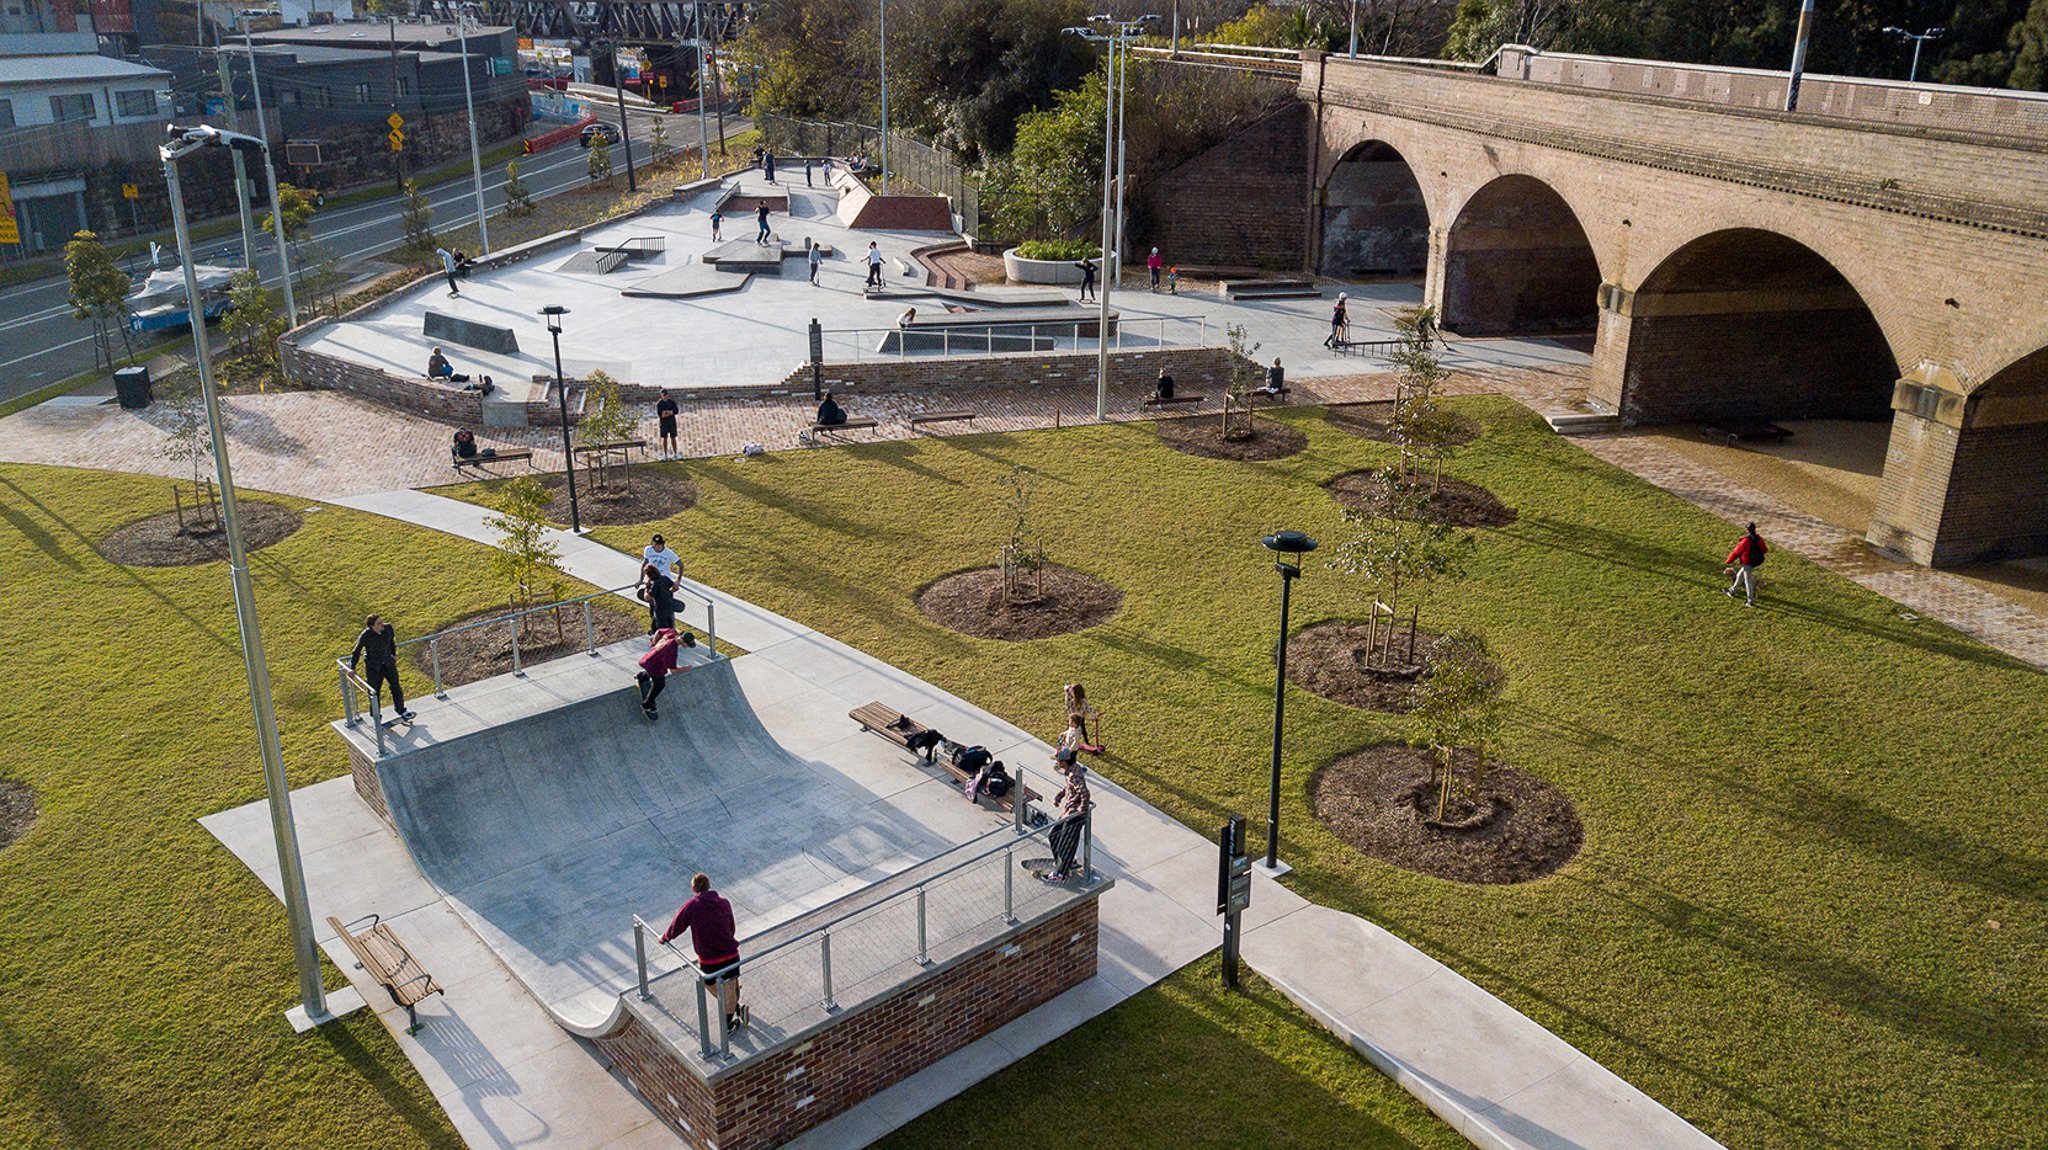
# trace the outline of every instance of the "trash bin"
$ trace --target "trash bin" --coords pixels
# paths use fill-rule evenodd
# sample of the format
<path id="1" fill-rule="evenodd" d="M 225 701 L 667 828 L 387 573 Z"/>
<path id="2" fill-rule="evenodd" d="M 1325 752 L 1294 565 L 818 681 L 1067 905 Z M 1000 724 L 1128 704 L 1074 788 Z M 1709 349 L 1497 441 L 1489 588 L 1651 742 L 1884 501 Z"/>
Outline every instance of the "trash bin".
<path id="1" fill-rule="evenodd" d="M 113 378 L 120 407 L 129 410 L 145 409 L 153 400 L 151 379 L 147 367 L 135 366 L 116 369 Z"/>

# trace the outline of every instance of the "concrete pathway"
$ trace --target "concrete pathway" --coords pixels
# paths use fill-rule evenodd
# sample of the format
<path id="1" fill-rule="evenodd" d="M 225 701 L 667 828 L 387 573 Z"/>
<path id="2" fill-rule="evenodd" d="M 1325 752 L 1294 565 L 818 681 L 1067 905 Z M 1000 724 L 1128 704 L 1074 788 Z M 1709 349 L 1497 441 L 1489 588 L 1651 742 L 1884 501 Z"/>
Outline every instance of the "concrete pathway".
<path id="1" fill-rule="evenodd" d="M 1257 874 L 1244 945 L 1249 964 L 1477 1144 L 1486 1147 L 1714 1147 L 1712 1140 L 1545 1029 L 1419 950 L 1360 918 L 1310 902 Z M 507 975 L 420 879 L 396 838 L 338 780 L 301 791 L 310 872 L 337 836 L 356 858 L 378 857 L 365 873 L 393 885 L 393 906 L 409 904 L 424 945 L 451 948 L 424 956 L 431 969 L 444 960 L 475 983 L 450 999 L 482 1019 L 503 1011 L 507 1024 L 467 1021 L 462 1051 L 444 1052 L 431 1024 L 417 1040 L 399 1038 L 473 1145 L 623 1146 L 672 1144 L 638 1119 L 647 1113 L 621 1090 L 601 1089 L 602 1071 L 580 1068 L 581 1088 L 566 1091 L 540 1075 L 557 1073 L 562 1041 L 519 1029 L 536 1005 L 503 997 Z M 804 1135 L 793 1144 L 805 1150 L 862 1146 L 1213 949 L 1221 939 L 1214 907 L 1214 844 L 1104 777 L 1097 780 L 1097 861 L 1118 884 L 1102 901 L 1102 968 L 1096 979 Z M 1050 749 L 1016 726 L 805 626 L 688 579 L 687 622 L 702 626 L 706 605 L 716 606 L 720 636 L 839 694 L 783 724 L 764 714 L 778 738 L 839 739 L 846 733 L 819 729 L 852 694 L 907 699 L 906 710 L 1025 761 Z M 348 497 L 339 503 L 490 544 L 482 508 L 419 492 L 401 491 Z M 636 560 L 593 541 L 555 531 L 565 571 L 598 586 L 620 587 L 632 581 Z M 269 844 L 255 806 L 212 817 L 247 824 L 236 850 L 263 875 Z M 596 1139 L 582 1125 L 586 1110 L 612 1140 Z M 403 1013 L 384 1012 L 387 1025 L 402 1027 Z M 316 914 L 326 881 L 315 879 Z"/>

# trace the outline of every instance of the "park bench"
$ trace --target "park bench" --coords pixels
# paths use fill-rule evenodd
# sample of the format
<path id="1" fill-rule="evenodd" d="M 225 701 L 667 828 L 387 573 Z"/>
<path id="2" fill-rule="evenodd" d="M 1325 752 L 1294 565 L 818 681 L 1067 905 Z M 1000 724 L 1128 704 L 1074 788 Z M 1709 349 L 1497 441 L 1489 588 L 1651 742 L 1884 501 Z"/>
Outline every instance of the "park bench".
<path id="1" fill-rule="evenodd" d="M 913 427 L 925 424 L 953 421 L 973 421 L 976 417 L 976 413 L 971 411 L 941 411 L 916 413 L 908 416 L 908 423 Z"/>
<path id="2" fill-rule="evenodd" d="M 850 417 L 841 423 L 831 424 L 812 423 L 810 431 L 815 435 L 859 429 L 870 429 L 878 426 L 878 420 L 870 417 Z"/>
<path id="3" fill-rule="evenodd" d="M 622 440 L 601 442 L 580 445 L 574 448 L 577 453 L 586 455 L 618 451 L 630 452 L 636 450 L 644 450 L 648 443 L 643 439 Z"/>
<path id="4" fill-rule="evenodd" d="M 533 450 L 524 448 L 495 449 L 495 455 L 484 456 L 481 451 L 476 455 L 466 458 L 456 455 L 451 447 L 451 460 L 454 467 L 459 470 L 465 467 L 480 467 L 484 464 L 507 461 L 526 461 L 531 470 Z"/>
<path id="5" fill-rule="evenodd" d="M 929 727 L 880 702 L 876 701 L 853 709 L 848 715 L 863 728 L 907 749 L 912 736 L 930 731 Z M 938 756 L 935 749 L 925 762 L 943 767 L 957 782 L 964 784 L 970 781 L 969 773 L 953 765 L 948 759 Z M 1005 812 L 1013 811 L 1013 799 L 1020 786 L 1020 782 L 1000 798 L 984 794 L 979 796 Z M 1040 799 L 1041 795 L 1027 786 L 1021 786 L 1027 802 Z M 1020 778 L 1013 772 L 1012 779 Z"/>
<path id="6" fill-rule="evenodd" d="M 1280 404 L 1292 391 L 1291 387 L 1283 386 L 1276 392 L 1263 388 L 1253 389 L 1250 394 L 1254 404 L 1262 398 L 1276 405 Z"/>
<path id="7" fill-rule="evenodd" d="M 332 915 L 326 919 L 356 958 L 358 966 L 389 993 L 394 1003 L 407 1009 L 409 1023 L 407 1034 L 416 1034 L 420 1027 L 416 1011 L 417 1004 L 429 995 L 443 993 L 443 987 L 425 971 L 388 925 L 373 914 L 345 925 Z M 370 928 L 360 933 L 353 933 L 349 928 L 367 922 Z"/>
<path id="8" fill-rule="evenodd" d="M 1203 395 L 1183 395 L 1168 397 L 1152 396 L 1145 398 L 1142 402 L 1142 406 L 1146 408 L 1159 408 L 1187 404 L 1198 404 L 1207 398 Z"/>

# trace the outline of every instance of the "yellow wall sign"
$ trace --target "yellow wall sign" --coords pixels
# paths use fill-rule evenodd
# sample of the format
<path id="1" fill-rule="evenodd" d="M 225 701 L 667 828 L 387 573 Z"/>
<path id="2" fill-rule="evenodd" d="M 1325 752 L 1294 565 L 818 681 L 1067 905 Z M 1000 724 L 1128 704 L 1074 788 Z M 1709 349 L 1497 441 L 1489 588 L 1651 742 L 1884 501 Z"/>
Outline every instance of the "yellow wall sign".
<path id="1" fill-rule="evenodd" d="M 21 237 L 7 178 L 4 173 L 0 173 L 0 243 L 21 244 Z"/>
<path id="2" fill-rule="evenodd" d="M 394 128 L 387 136 L 392 151 L 401 151 L 405 137 L 403 132 Z"/>
<path id="3" fill-rule="evenodd" d="M 139 186 L 134 183 L 124 183 L 122 186 L 122 194 L 124 198 L 132 200 L 139 198 L 140 194 Z"/>

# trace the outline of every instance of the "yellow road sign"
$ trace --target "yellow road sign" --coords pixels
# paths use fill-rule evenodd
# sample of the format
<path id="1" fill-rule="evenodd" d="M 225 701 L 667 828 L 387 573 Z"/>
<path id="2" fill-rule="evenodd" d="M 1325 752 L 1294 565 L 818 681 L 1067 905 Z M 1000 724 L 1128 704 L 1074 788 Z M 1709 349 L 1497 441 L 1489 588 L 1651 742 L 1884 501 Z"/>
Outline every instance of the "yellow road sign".
<path id="1" fill-rule="evenodd" d="M 19 227 L 15 214 L 7 177 L 4 173 L 0 173 L 0 243 L 21 244 Z"/>
<path id="2" fill-rule="evenodd" d="M 402 150 L 402 146 L 405 139 L 404 132 L 394 129 L 388 134 L 388 138 L 391 150 L 396 151 Z"/>
<path id="3" fill-rule="evenodd" d="M 402 116 L 395 112 L 386 118 L 386 122 L 394 131 L 402 127 L 405 121 Z"/>
<path id="4" fill-rule="evenodd" d="M 122 194 L 125 199 L 135 199 L 139 198 L 140 193 L 138 185 L 133 183 L 124 183 L 122 186 Z"/>

